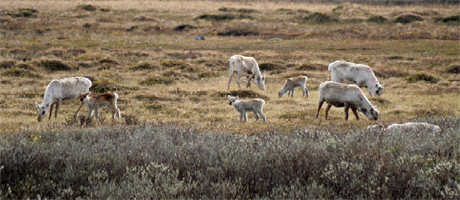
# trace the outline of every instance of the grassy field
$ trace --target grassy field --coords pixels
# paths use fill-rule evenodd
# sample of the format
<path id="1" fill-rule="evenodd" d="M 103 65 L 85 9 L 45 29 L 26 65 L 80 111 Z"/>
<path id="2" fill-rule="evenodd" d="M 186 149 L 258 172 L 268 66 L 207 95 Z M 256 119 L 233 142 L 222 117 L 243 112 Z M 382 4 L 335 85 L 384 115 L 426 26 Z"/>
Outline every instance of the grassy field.
<path id="1" fill-rule="evenodd" d="M 450 5 L 410 5 L 388 6 L 365 4 L 327 4 L 292 2 L 236 1 L 22 1 L 1 1 L 0 16 L 0 198 L 10 199 L 33 198 L 168 198 L 237 198 L 241 199 L 264 198 L 343 198 L 386 199 L 405 198 L 422 199 L 459 197 L 460 141 L 459 133 L 460 99 L 460 27 L 458 7 Z M 343 108 L 331 108 L 329 121 L 324 119 L 324 105 L 319 119 L 315 119 L 318 100 L 318 84 L 331 78 L 326 66 L 337 59 L 370 65 L 380 82 L 385 84 L 383 96 L 369 98 L 380 112 L 379 122 L 368 121 L 361 113 L 359 122 L 352 116 L 345 122 Z M 92 92 L 118 92 L 122 119 L 112 124 L 107 110 L 102 111 L 102 125 L 80 125 L 88 110 L 84 109 L 76 122 L 71 117 L 80 104 L 76 100 L 62 103 L 58 118 L 37 122 L 35 102 L 41 103 L 46 86 L 51 80 L 70 76 L 86 76 L 93 81 Z M 267 92 L 255 88 L 239 90 L 234 81 L 228 91 L 228 59 L 235 54 L 254 56 L 266 77 Z M 440 125 L 444 134 L 432 138 L 422 135 L 396 135 L 372 134 L 364 130 L 369 125 L 399 122 L 422 121 Z M 239 94 L 242 98 L 259 97 L 266 100 L 264 110 L 269 122 L 257 121 L 250 115 L 247 123 L 239 122 L 239 113 L 228 104 L 227 94 Z M 277 98 L 286 78 L 306 74 L 310 98 L 303 97 L 299 88 L 293 97 Z M 205 40 L 195 40 L 195 35 L 203 35 Z"/>
<path id="2" fill-rule="evenodd" d="M 95 92 L 112 91 L 120 94 L 119 104 L 123 117 L 119 125 L 144 122 L 171 122 L 214 131 L 229 131 L 239 133 L 249 133 L 267 129 L 289 130 L 293 127 L 315 127 L 326 124 L 336 124 L 364 127 L 373 123 L 366 119 L 343 121 L 343 109 L 331 109 L 331 120 L 314 119 L 318 98 L 317 86 L 331 77 L 326 65 L 338 59 L 366 64 L 372 67 L 381 83 L 385 83 L 384 95 L 370 100 L 381 111 L 380 124 L 409 121 L 418 118 L 459 115 L 460 111 L 458 96 L 460 92 L 459 57 L 459 21 L 447 20 L 458 15 L 458 10 L 453 7 L 439 5 L 431 6 L 380 6 L 349 4 L 329 4 L 257 2 L 169 1 L 138 1 L 128 4 L 123 1 L 59 1 L 57 5 L 50 6 L 54 1 L 5 1 L 1 17 L 1 82 L 0 95 L 1 131 L 10 134 L 23 130 L 40 130 L 46 128 L 78 127 L 79 123 L 71 123 L 71 116 L 78 106 L 77 101 L 67 102 L 61 107 L 59 118 L 40 123 L 36 122 L 35 101 L 41 103 L 46 85 L 53 79 L 69 76 L 86 76 L 93 80 L 94 86 L 91 90 Z M 228 80 L 227 59 L 234 54 L 256 57 L 267 78 L 267 91 L 263 92 L 254 87 L 250 90 L 239 90 L 233 81 L 230 90 L 225 89 Z M 227 102 L 226 95 L 230 93 L 261 97 L 266 100 L 265 112 L 269 123 L 255 122 L 252 115 L 246 124 L 238 123 L 238 114 Z M 296 75 L 308 75 L 307 87 L 310 91 L 310 99 L 302 98 L 299 93 L 293 98 L 278 98 L 277 93 L 287 78 Z M 195 40 L 194 35 L 202 35 L 207 38 L 203 41 Z M 273 37 L 283 38 L 281 41 L 267 41 Z M 410 20 L 402 23 L 394 22 L 402 19 Z M 105 120 L 105 124 L 110 124 L 110 120 Z"/>

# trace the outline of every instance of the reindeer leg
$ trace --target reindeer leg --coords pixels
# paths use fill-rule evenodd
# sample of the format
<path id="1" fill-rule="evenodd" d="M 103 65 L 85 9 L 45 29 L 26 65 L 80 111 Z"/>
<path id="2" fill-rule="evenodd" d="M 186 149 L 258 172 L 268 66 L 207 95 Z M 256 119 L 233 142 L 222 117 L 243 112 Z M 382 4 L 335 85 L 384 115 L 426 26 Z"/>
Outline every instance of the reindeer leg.
<path id="1" fill-rule="evenodd" d="M 359 115 L 358 117 L 357 109 L 355 108 L 351 108 L 357 120 L 359 120 Z"/>
<path id="2" fill-rule="evenodd" d="M 78 113 L 82 107 L 84 103 L 85 102 L 81 102 L 81 103 L 79 107 L 75 112 L 73 116 L 74 119 L 76 119 Z"/>
<path id="3" fill-rule="evenodd" d="M 55 117 L 56 119 L 58 115 L 58 110 L 60 105 L 62 101 L 60 98 L 56 104 Z"/>
<path id="4" fill-rule="evenodd" d="M 318 118 L 320 110 L 324 102 L 325 101 L 320 101 L 318 107 L 317 112 L 315 116 L 316 120 Z"/>
<path id="5" fill-rule="evenodd" d="M 247 84 L 246 88 L 250 88 L 251 83 L 250 83 L 253 78 L 252 76 L 248 76 Z"/>
<path id="6" fill-rule="evenodd" d="M 232 78 L 234 73 L 230 73 L 229 76 L 228 86 L 227 90 L 229 90 L 230 85 L 231 81 Z"/>
<path id="7" fill-rule="evenodd" d="M 345 120 L 348 120 L 349 115 L 348 114 L 349 108 L 350 108 L 348 104 L 345 104 L 345 110 L 344 108 L 345 114 Z"/>
<path id="8" fill-rule="evenodd" d="M 241 77 L 238 73 L 236 80 L 237 84 L 239 88 L 240 90 L 241 88 L 240 83 L 239 82 Z"/>
<path id="9" fill-rule="evenodd" d="M 254 111 L 254 114 L 257 122 L 259 119 L 259 117 L 256 111 Z"/>
<path id="10" fill-rule="evenodd" d="M 53 106 L 56 104 L 54 102 L 52 105 L 51 103 L 49 115 L 49 121 L 51 118 L 53 110 Z"/>
<path id="11" fill-rule="evenodd" d="M 331 107 L 331 106 L 329 103 L 328 106 L 327 106 L 325 111 L 326 119 L 327 121 L 328 117 L 328 113 Z"/>

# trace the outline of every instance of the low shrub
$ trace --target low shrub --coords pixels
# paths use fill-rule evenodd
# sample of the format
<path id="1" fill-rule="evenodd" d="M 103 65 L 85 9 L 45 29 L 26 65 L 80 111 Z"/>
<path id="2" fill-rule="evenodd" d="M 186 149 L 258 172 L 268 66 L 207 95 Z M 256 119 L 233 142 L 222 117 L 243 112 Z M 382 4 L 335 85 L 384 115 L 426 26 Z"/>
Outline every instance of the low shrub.
<path id="1" fill-rule="evenodd" d="M 175 83 L 175 80 L 172 78 L 167 76 L 155 75 L 147 78 L 140 82 L 141 85 L 150 86 L 154 85 L 161 84 L 169 85 Z"/>
<path id="2" fill-rule="evenodd" d="M 316 12 L 304 18 L 304 20 L 310 23 L 318 24 L 329 23 L 333 23 L 341 21 L 339 20 L 341 19 L 322 13 Z"/>
<path id="3" fill-rule="evenodd" d="M 104 64 L 111 64 L 115 65 L 119 63 L 115 60 L 109 57 L 105 57 L 101 59 L 100 58 L 99 63 Z"/>
<path id="4" fill-rule="evenodd" d="M 447 70 L 448 73 L 459 74 L 460 74 L 460 64 L 452 64 Z"/>
<path id="5" fill-rule="evenodd" d="M 186 67 L 188 64 L 187 63 L 183 61 L 174 60 L 170 60 L 168 61 L 163 61 L 159 64 L 162 66 L 167 68 L 178 67 Z"/>
<path id="6" fill-rule="evenodd" d="M 161 69 L 161 67 L 148 62 L 141 62 L 134 66 L 130 67 L 130 70 L 136 71 L 139 70 L 156 70 Z"/>
<path id="7" fill-rule="evenodd" d="M 367 21 L 370 22 L 381 24 L 385 23 L 389 20 L 388 19 L 382 16 L 373 16 L 369 18 L 368 17 Z"/>
<path id="8" fill-rule="evenodd" d="M 196 27 L 191 25 L 185 24 L 184 25 L 180 25 L 175 27 L 173 30 L 176 31 L 183 31 L 192 29 L 196 29 Z"/>
<path id="9" fill-rule="evenodd" d="M 249 15 L 242 14 L 238 15 L 226 14 L 217 15 L 209 14 L 204 14 L 199 16 L 195 19 L 200 19 L 216 21 L 221 21 L 237 19 L 253 19 L 255 18 Z"/>
<path id="10" fill-rule="evenodd" d="M 16 63 L 16 61 L 14 60 L 2 60 L 4 61 L 0 61 L 0 69 L 7 69 L 13 67 Z"/>
<path id="11" fill-rule="evenodd" d="M 0 199 L 13 199 L 43 198 L 52 199 L 130 199 L 134 198 L 177 199 L 200 199 L 204 198 L 223 199 L 293 199 L 297 198 L 316 199 L 353 199 L 357 198 L 372 199 L 458 199 L 460 195 L 459 185 L 460 169 L 460 138 L 457 133 L 460 129 L 460 119 L 456 117 L 428 118 L 423 121 L 440 126 L 443 131 L 442 135 L 427 138 L 418 133 L 407 137 L 400 134 L 371 133 L 365 130 L 353 128 L 345 131 L 338 131 L 335 125 L 321 127 L 317 129 L 298 129 L 287 133 L 274 130 L 266 130 L 243 136 L 231 133 L 212 133 L 200 131 L 194 128 L 160 123 L 139 123 L 137 117 L 128 115 L 124 118 L 132 121 L 133 126 L 107 126 L 98 128 L 28 131 L 12 135 L 0 135 L 0 178 Z M 300 117 L 300 113 L 293 113 L 294 117 Z"/>
<path id="12" fill-rule="evenodd" d="M 421 16 L 414 14 L 405 14 L 397 16 L 394 20 L 395 23 L 399 23 L 406 24 L 418 21 L 423 21 L 423 18 Z"/>
<path id="13" fill-rule="evenodd" d="M 259 66 L 260 70 L 263 71 L 271 71 L 280 69 L 284 69 L 286 67 L 278 63 L 270 62 L 272 63 L 260 63 Z"/>
<path id="14" fill-rule="evenodd" d="M 242 8 L 236 9 L 238 8 L 229 8 L 224 7 L 217 9 L 222 12 L 234 12 L 249 13 L 257 12 L 257 10 L 253 9 Z"/>
<path id="15" fill-rule="evenodd" d="M 218 31 L 217 35 L 222 36 L 244 36 L 259 35 L 259 31 L 256 25 L 251 23 L 238 23 L 238 24 L 225 27 L 223 30 Z"/>
<path id="16" fill-rule="evenodd" d="M 112 92 L 117 90 L 118 89 L 117 85 L 113 81 L 106 79 L 91 79 L 93 83 L 91 88 L 91 92 L 99 93 Z"/>
<path id="17" fill-rule="evenodd" d="M 443 23 L 450 25 L 460 25 L 460 17 L 459 15 L 455 15 L 455 16 L 446 17 L 441 19 L 440 21 Z"/>
<path id="18" fill-rule="evenodd" d="M 40 60 L 32 61 L 35 66 L 43 68 L 50 71 L 69 71 L 74 69 L 74 68 L 60 60 L 52 60 L 44 59 Z"/>
<path id="19" fill-rule="evenodd" d="M 406 81 L 410 83 L 414 83 L 420 81 L 424 81 L 430 83 L 437 83 L 439 80 L 439 78 L 437 78 L 434 76 L 423 73 L 416 73 L 418 74 L 413 74 L 405 77 Z"/>
<path id="20" fill-rule="evenodd" d="M 88 11 L 97 11 L 97 7 L 96 7 L 92 5 L 88 4 L 86 5 L 79 5 L 78 4 L 77 9 Z"/>
<path id="21" fill-rule="evenodd" d="M 20 68 L 11 68 L 2 72 L 2 76 L 17 77 L 23 77 L 36 78 L 40 78 L 41 76 L 35 72 L 34 71 Z"/>
<path id="22" fill-rule="evenodd" d="M 327 65 L 319 64 L 315 64 L 305 63 L 303 64 L 297 68 L 297 70 L 308 71 L 325 71 L 329 68 L 328 67 Z"/>

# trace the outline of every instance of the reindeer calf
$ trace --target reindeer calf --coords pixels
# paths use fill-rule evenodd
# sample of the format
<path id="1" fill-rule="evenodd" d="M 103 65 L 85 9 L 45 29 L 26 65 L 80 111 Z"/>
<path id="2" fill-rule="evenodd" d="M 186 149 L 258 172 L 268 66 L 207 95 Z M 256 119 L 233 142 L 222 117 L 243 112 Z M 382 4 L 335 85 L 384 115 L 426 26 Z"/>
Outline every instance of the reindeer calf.
<path id="1" fill-rule="evenodd" d="M 296 77 L 288 78 L 285 83 L 284 87 L 280 90 L 278 94 L 280 98 L 287 92 L 289 97 L 290 96 L 293 97 L 294 95 L 294 90 L 296 87 L 300 87 L 301 88 L 303 92 L 303 96 L 307 95 L 307 99 L 309 96 L 309 91 L 306 87 L 306 81 L 309 79 L 305 76 L 300 76 Z"/>
<path id="2" fill-rule="evenodd" d="M 253 111 L 255 115 L 256 119 L 256 122 L 259 118 L 259 115 L 262 116 L 263 120 L 266 121 L 266 117 L 263 113 L 263 106 L 265 103 L 265 101 L 261 99 L 255 98 L 257 99 L 242 100 L 238 100 L 238 96 L 232 96 L 228 95 L 229 103 L 231 105 L 239 112 L 240 112 L 240 121 L 248 121 L 247 112 L 248 111 Z"/>
<path id="3" fill-rule="evenodd" d="M 117 104 L 118 94 L 110 92 L 106 93 L 96 94 L 85 93 L 81 93 L 79 96 L 80 102 L 85 103 L 89 110 L 88 117 L 88 119 L 91 119 L 94 113 L 95 110 L 96 114 L 96 118 L 99 123 L 99 108 L 101 108 L 108 107 L 112 115 L 112 122 L 116 116 L 119 120 L 121 117 L 120 110 L 118 109 Z"/>

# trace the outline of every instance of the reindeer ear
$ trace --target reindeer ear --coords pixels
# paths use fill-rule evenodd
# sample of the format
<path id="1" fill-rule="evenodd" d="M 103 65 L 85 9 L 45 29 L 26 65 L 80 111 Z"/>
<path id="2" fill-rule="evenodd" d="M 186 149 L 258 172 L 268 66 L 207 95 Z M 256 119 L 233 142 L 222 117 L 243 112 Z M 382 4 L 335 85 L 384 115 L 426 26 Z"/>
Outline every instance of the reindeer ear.
<path id="1" fill-rule="evenodd" d="M 35 103 L 36 107 L 39 108 L 40 106 L 40 104 L 36 102 Z"/>

